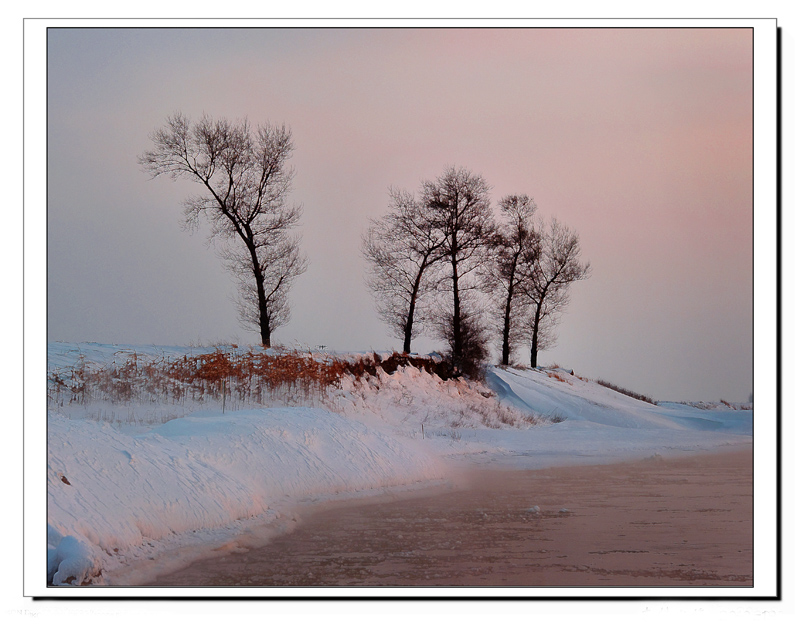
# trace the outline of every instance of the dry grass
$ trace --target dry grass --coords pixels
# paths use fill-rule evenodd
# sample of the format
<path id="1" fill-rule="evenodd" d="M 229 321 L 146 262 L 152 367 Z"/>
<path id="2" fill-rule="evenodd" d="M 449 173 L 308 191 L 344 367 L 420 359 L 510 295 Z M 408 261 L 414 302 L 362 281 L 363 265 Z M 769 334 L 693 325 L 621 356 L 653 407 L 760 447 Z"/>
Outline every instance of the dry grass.
<path id="1" fill-rule="evenodd" d="M 355 388 L 354 393 L 388 390 L 385 397 L 397 399 L 394 404 L 413 406 L 429 415 L 424 401 L 415 403 L 410 393 L 395 394 L 397 381 L 383 382 L 383 373 L 391 375 L 403 367 L 413 367 L 447 381 L 454 378 L 446 361 L 394 353 L 386 357 L 370 354 L 348 358 L 308 351 L 221 346 L 210 352 L 170 357 L 143 356 L 132 351 L 118 352 L 108 364 L 90 363 L 82 355 L 74 365 L 51 372 L 48 376 L 48 398 L 50 408 L 79 406 L 86 416 L 106 422 L 124 424 L 161 423 L 192 411 L 207 409 L 228 411 L 262 406 L 312 406 L 337 407 L 337 390 Z M 524 428 L 561 421 L 560 417 L 522 412 L 499 402 L 492 391 L 479 382 L 456 379 L 444 391 L 453 401 L 440 412 L 436 400 L 430 407 L 437 412 L 430 426 L 424 422 L 426 436 L 442 422 L 446 426 L 439 430 L 455 440 L 460 439 L 459 427 Z M 377 393 L 370 393 L 370 406 L 374 405 Z"/>
<path id="2" fill-rule="evenodd" d="M 567 383 L 567 380 L 558 373 L 550 371 L 548 371 L 547 374 L 548 377 L 553 378 L 561 382 Z"/>
<path id="3" fill-rule="evenodd" d="M 376 354 L 351 360 L 334 357 L 316 356 L 309 352 L 291 351 L 267 352 L 251 349 L 244 351 L 233 346 L 208 353 L 177 358 L 143 359 L 134 352 L 118 355 L 111 363 L 101 366 L 87 364 L 81 355 L 75 365 L 50 373 L 48 377 L 48 398 L 51 405 L 84 404 L 94 401 L 117 403 L 164 403 L 181 404 L 220 401 L 224 407 L 240 403 L 261 404 L 277 401 L 288 403 L 322 397 L 329 387 L 341 387 L 341 377 L 348 374 L 358 379 L 367 375 L 376 376 L 379 369 L 391 374 L 402 366 L 413 366 L 446 379 L 450 377 L 449 368 L 442 362 L 427 358 L 416 358 L 396 353 L 385 359 Z"/>
<path id="4" fill-rule="evenodd" d="M 514 428 L 525 429 L 533 426 L 551 424 L 560 422 L 567 418 L 551 415 L 544 415 L 533 412 L 525 413 L 501 403 L 495 399 L 473 401 L 459 405 L 454 408 L 454 417 L 449 420 L 448 427 L 455 428 L 472 425 L 469 421 L 491 429 Z"/>
<path id="5" fill-rule="evenodd" d="M 732 403 L 724 399 L 720 399 L 720 404 L 724 405 L 727 408 L 734 410 L 752 410 L 753 408 L 752 402 L 746 403 Z"/>
<path id="6" fill-rule="evenodd" d="M 695 402 L 683 401 L 679 403 L 703 410 L 713 410 L 723 408 L 721 407 L 739 411 L 748 411 L 753 410 L 753 403 L 732 403 L 723 399 L 718 402 L 707 402 L 703 401 Z"/>
<path id="7" fill-rule="evenodd" d="M 600 385 L 618 392 L 622 394 L 656 406 L 657 402 L 648 396 L 620 387 L 604 380 L 599 379 L 594 382 Z"/>

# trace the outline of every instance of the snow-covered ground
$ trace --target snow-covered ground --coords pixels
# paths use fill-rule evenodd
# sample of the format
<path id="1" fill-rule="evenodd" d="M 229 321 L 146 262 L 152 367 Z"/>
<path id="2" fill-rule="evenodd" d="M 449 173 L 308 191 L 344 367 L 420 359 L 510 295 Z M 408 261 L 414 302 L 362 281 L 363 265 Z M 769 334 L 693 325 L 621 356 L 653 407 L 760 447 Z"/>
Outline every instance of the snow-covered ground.
<path id="1" fill-rule="evenodd" d="M 575 463 L 600 463 L 681 453 L 750 447 L 752 443 L 753 412 L 719 405 L 701 407 L 675 403 L 648 404 L 562 370 L 489 369 L 485 385 L 445 380 L 411 367 L 358 380 L 344 378 L 340 387 L 293 407 L 280 400 L 257 408 L 230 401 L 224 413 L 219 401 L 182 403 L 139 400 L 125 403 L 91 402 L 51 407 L 48 417 L 48 583 L 134 585 L 201 555 L 264 539 L 291 528 L 298 508 L 321 501 L 433 485 L 451 480 L 465 467 L 536 468 Z M 154 360 L 213 351 L 204 349 L 52 343 L 48 350 L 48 372 L 80 363 L 105 366 L 131 354 Z"/>

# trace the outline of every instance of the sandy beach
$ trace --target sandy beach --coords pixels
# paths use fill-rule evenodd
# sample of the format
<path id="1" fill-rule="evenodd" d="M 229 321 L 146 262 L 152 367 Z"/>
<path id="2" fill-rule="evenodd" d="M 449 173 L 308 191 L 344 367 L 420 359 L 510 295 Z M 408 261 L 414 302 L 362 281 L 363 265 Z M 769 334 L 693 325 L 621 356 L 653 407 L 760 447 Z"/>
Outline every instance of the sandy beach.
<path id="1" fill-rule="evenodd" d="M 610 465 L 558 467 L 541 470 L 472 471 L 463 485 L 437 494 L 335 504 L 301 517 L 296 529 L 259 548 L 237 548 L 231 553 L 196 562 L 183 570 L 156 578 L 154 586 L 404 586 L 587 587 L 749 586 L 753 583 L 752 452 L 699 453 L 679 458 L 656 458 Z"/>

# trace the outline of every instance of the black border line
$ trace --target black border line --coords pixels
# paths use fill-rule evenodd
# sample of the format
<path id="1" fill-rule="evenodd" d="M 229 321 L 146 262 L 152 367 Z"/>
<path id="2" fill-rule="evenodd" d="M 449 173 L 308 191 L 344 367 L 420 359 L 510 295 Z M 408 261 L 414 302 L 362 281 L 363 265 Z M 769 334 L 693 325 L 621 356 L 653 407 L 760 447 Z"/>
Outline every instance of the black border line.
<path id="1" fill-rule="evenodd" d="M 32 596 L 33 601 L 85 600 L 100 601 L 192 601 L 196 600 L 289 601 L 485 601 L 613 601 L 767 601 L 782 600 L 782 427 L 782 221 L 782 28 L 777 25 L 777 18 L 773 18 L 776 24 L 776 99 L 777 105 L 776 130 L 777 302 L 777 344 L 776 497 L 776 596 L 458 596 L 221 596 Z M 507 21 L 524 22 L 561 21 L 572 19 L 603 21 L 633 20 L 651 22 L 666 20 L 687 20 L 683 18 L 477 18 L 371 18 L 367 17 L 303 18 L 133 18 L 72 17 L 68 18 L 23 18 L 23 51 L 25 40 L 25 22 L 60 20 L 121 22 L 130 20 L 155 21 L 177 20 L 184 21 L 235 21 L 260 20 L 273 22 L 306 20 L 317 21 L 374 21 L 385 22 L 397 19 L 426 22 L 445 21 Z M 408 26 L 394 27 L 377 25 L 366 27 L 350 27 L 354 30 L 376 29 L 387 30 L 463 29 L 478 30 L 559 30 L 563 29 L 584 30 L 615 29 L 619 30 L 670 29 L 700 30 L 750 29 L 752 45 L 751 96 L 752 110 L 752 218 L 755 225 L 755 30 L 754 26 L 728 27 L 700 26 L 658 26 L 614 27 L 609 26 L 553 27 L 515 26 L 460 27 L 456 25 L 446 27 Z M 111 29 L 203 30 L 220 29 L 285 30 L 304 29 L 313 30 L 332 29 L 345 30 L 349 27 L 303 26 L 254 26 L 226 26 L 216 27 L 173 26 L 151 27 L 99 26 L 82 28 L 88 30 Z M 527 586 L 463 587 L 438 588 L 463 590 L 474 589 L 604 589 L 600 587 L 578 585 L 537 587 Z M 24 272 L 25 250 L 25 225 L 23 212 L 23 393 L 25 384 L 24 344 L 25 338 L 25 277 Z M 23 71 L 23 185 L 25 172 L 25 75 Z M 690 18 L 690 20 L 745 21 L 766 18 Z M 49 271 L 49 221 L 46 228 L 45 262 Z M 48 127 L 46 156 L 49 156 L 49 100 L 46 101 L 45 114 Z M 76 30 L 82 27 L 47 26 L 44 31 L 67 29 Z M 25 405 L 23 396 L 23 473 L 25 464 L 24 437 Z M 49 63 L 45 62 L 45 81 L 49 87 Z M 605 589 L 641 589 L 640 585 Z M 204 586 L 188 586 L 183 589 L 209 589 Z M 49 202 L 49 177 L 44 190 Z M 754 476 L 752 510 L 754 517 L 755 480 Z M 112 589 L 138 589 L 140 586 L 125 586 Z M 754 553 L 755 534 L 753 530 L 751 545 Z M 753 310 L 753 342 L 755 332 L 754 305 Z M 319 589 L 348 589 L 336 586 Z M 45 329 L 49 338 L 49 317 Z M 755 359 L 753 355 L 752 368 L 755 376 Z M 389 589 L 379 586 L 362 589 Z M 46 34 L 46 49 L 49 49 L 49 38 Z M 23 554 L 26 533 L 23 528 Z M 25 194 L 23 186 L 23 211 L 25 207 Z M 755 453 L 754 449 L 751 462 L 754 468 Z M 666 589 L 659 585 L 651 585 L 655 589 Z M 685 587 L 690 591 L 704 587 Z M 23 518 L 26 497 L 23 493 Z M 281 589 L 281 587 L 263 587 L 262 589 Z M 91 591 L 92 587 L 75 588 Z M 755 247 L 754 230 L 751 242 Z M 23 587 L 25 569 L 23 564 Z"/>

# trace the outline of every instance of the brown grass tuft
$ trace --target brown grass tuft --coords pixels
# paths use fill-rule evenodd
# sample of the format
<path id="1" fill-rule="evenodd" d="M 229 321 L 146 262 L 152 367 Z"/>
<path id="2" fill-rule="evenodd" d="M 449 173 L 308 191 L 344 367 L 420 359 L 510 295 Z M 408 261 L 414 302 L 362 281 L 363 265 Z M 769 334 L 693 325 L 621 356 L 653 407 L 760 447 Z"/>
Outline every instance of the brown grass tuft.
<path id="1" fill-rule="evenodd" d="M 648 396 L 620 387 L 604 380 L 599 379 L 594 382 L 600 385 L 618 392 L 625 395 L 653 405 L 657 405 L 657 402 Z"/>

